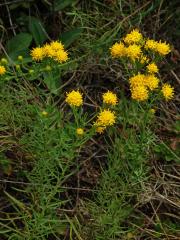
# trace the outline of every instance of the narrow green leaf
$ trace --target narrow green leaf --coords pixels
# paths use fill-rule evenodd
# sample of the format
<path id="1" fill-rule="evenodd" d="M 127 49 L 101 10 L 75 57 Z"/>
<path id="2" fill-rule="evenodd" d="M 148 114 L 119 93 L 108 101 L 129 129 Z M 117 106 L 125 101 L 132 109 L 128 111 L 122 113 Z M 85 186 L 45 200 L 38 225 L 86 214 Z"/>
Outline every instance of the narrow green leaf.
<path id="1" fill-rule="evenodd" d="M 80 37 L 80 36 L 83 31 L 83 29 L 79 27 L 80 28 L 76 28 L 66 32 L 65 31 L 62 35 L 61 33 L 60 40 L 64 43 L 65 47 L 67 47 Z"/>
<path id="2" fill-rule="evenodd" d="M 43 25 L 39 19 L 34 17 L 30 17 L 29 24 L 29 30 L 31 33 L 35 41 L 36 45 L 41 45 L 47 38 L 47 34 L 43 26 Z"/>

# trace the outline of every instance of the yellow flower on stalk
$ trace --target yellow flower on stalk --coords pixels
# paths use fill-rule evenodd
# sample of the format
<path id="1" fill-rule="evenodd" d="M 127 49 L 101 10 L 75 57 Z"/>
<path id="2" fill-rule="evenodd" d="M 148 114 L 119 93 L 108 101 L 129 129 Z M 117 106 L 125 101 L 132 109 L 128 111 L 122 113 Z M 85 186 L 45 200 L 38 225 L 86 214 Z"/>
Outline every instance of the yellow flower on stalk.
<path id="1" fill-rule="evenodd" d="M 32 49 L 30 55 L 31 55 L 33 60 L 37 61 L 41 61 L 44 57 L 45 56 L 44 53 L 43 48 L 39 47 L 35 47 L 37 48 Z"/>
<path id="2" fill-rule="evenodd" d="M 121 43 L 116 43 L 110 48 L 111 54 L 113 58 L 120 57 L 121 57 L 125 56 L 126 52 L 126 49 L 123 43 L 119 42 Z"/>
<path id="3" fill-rule="evenodd" d="M 68 59 L 68 53 L 66 51 L 62 50 L 58 50 L 55 54 L 54 59 L 55 60 L 61 63 L 66 62 Z"/>
<path id="4" fill-rule="evenodd" d="M 98 118 L 97 121 L 98 126 L 103 127 L 110 126 L 114 124 L 115 122 L 116 117 L 114 113 L 115 112 L 113 112 L 109 110 L 102 110 L 99 114 L 97 118 Z"/>
<path id="5" fill-rule="evenodd" d="M 132 99 L 139 101 L 144 101 L 148 99 L 148 91 L 146 87 L 142 85 L 138 86 L 137 86 L 131 89 L 131 95 Z"/>
<path id="6" fill-rule="evenodd" d="M 4 75 L 6 72 L 6 70 L 4 66 L 0 65 L 0 75 Z"/>
<path id="7" fill-rule="evenodd" d="M 145 75 L 143 74 L 138 73 L 138 74 L 134 76 L 129 79 L 131 89 L 132 88 L 134 88 L 135 87 L 144 85 L 144 81 Z"/>
<path id="8" fill-rule="evenodd" d="M 170 47 L 170 45 L 164 42 L 164 43 L 160 41 L 156 44 L 156 50 L 159 54 L 164 56 L 165 55 L 166 55 L 171 52 Z"/>
<path id="9" fill-rule="evenodd" d="M 140 57 L 141 53 L 141 47 L 139 45 L 133 44 L 131 45 L 129 45 L 126 49 L 126 55 L 134 61 Z"/>
<path id="10" fill-rule="evenodd" d="M 78 107 L 82 105 L 83 103 L 82 94 L 78 91 L 72 90 L 74 91 L 70 91 L 72 92 L 66 94 L 66 98 L 65 100 L 70 106 L 74 106 Z"/>
<path id="11" fill-rule="evenodd" d="M 153 90 L 157 88 L 159 83 L 159 80 L 155 75 L 151 74 L 150 75 L 146 75 L 144 79 L 144 85 L 150 89 L 151 90 Z"/>
<path id="12" fill-rule="evenodd" d="M 157 73 L 159 69 L 158 68 L 156 64 L 154 63 L 150 63 L 152 64 L 147 65 L 147 69 L 149 73 Z"/>
<path id="13" fill-rule="evenodd" d="M 84 129 L 80 128 L 77 128 L 76 131 L 77 135 L 83 135 L 84 133 Z"/>
<path id="14" fill-rule="evenodd" d="M 171 100 L 173 98 L 174 94 L 174 87 L 170 86 L 172 85 L 166 83 L 166 85 L 165 83 L 162 87 L 162 90 L 161 90 L 166 101 Z"/>
<path id="15" fill-rule="evenodd" d="M 52 41 L 50 44 L 51 49 L 55 51 L 64 50 L 64 45 L 60 42 L 56 41 Z"/>
<path id="16" fill-rule="evenodd" d="M 118 100 L 117 101 L 117 97 L 116 94 L 112 93 L 114 92 L 108 91 L 102 95 L 103 99 L 103 103 L 111 105 L 114 105 L 112 106 L 116 105 Z"/>
<path id="17" fill-rule="evenodd" d="M 132 30 L 129 34 L 128 33 L 124 39 L 124 42 L 128 44 L 137 43 L 139 43 L 143 38 L 142 34 L 140 33 L 138 29 L 134 29 L 136 30 Z"/>
<path id="18" fill-rule="evenodd" d="M 150 50 L 154 50 L 155 51 L 156 50 L 157 42 L 155 40 L 149 39 L 148 39 L 145 44 L 145 49 Z"/>

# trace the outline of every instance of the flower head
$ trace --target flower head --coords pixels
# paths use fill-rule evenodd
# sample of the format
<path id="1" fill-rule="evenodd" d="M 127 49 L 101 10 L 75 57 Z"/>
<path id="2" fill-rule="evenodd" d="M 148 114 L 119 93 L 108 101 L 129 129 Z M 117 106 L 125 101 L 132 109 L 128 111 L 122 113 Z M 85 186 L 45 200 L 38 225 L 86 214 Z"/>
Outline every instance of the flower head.
<path id="1" fill-rule="evenodd" d="M 0 66 L 0 75 L 4 75 L 6 71 L 5 67 L 1 65 Z"/>
<path id="2" fill-rule="evenodd" d="M 117 104 L 117 98 L 116 94 L 112 93 L 114 92 L 108 91 L 105 93 L 104 93 L 102 97 L 103 97 L 103 103 L 111 105 L 113 105 L 113 106 Z"/>
<path id="3" fill-rule="evenodd" d="M 64 45 L 60 42 L 56 41 L 52 41 L 50 44 L 51 49 L 55 51 L 64 50 Z"/>
<path id="4" fill-rule="evenodd" d="M 131 89 L 131 95 L 132 99 L 139 101 L 143 101 L 148 99 L 148 91 L 146 87 L 142 85 L 138 86 L 137 86 Z"/>
<path id="5" fill-rule="evenodd" d="M 58 50 L 55 54 L 54 59 L 59 62 L 62 63 L 62 62 L 66 62 L 68 59 L 68 53 L 64 50 Z"/>
<path id="6" fill-rule="evenodd" d="M 98 126 L 103 127 L 110 126 L 114 124 L 115 122 L 116 117 L 114 113 L 115 112 L 113 112 L 109 110 L 102 110 L 99 114 L 98 116 L 97 123 Z"/>
<path id="7" fill-rule="evenodd" d="M 154 50 L 155 51 L 156 50 L 157 42 L 151 39 L 148 39 L 145 44 L 145 49 L 150 50 Z"/>
<path id="8" fill-rule="evenodd" d="M 134 88 L 135 87 L 144 85 L 144 81 L 145 75 L 143 74 L 138 73 L 138 74 L 134 76 L 129 79 L 130 84 L 130 88 Z"/>
<path id="9" fill-rule="evenodd" d="M 84 133 L 84 129 L 80 128 L 77 128 L 76 131 L 77 135 L 83 135 Z"/>
<path id="10" fill-rule="evenodd" d="M 151 90 L 153 90 L 157 88 L 159 83 L 159 79 L 155 76 L 152 74 L 148 75 L 146 75 L 144 79 L 144 85 L 150 89 Z"/>
<path id="11" fill-rule="evenodd" d="M 132 30 L 129 34 L 128 33 L 124 39 L 124 42 L 128 44 L 137 43 L 139 43 L 143 38 L 142 34 L 140 33 L 138 29 L 134 29 L 136 30 Z"/>
<path id="12" fill-rule="evenodd" d="M 39 47 L 37 47 L 33 49 L 32 48 L 31 53 L 32 59 L 36 61 L 41 61 L 44 57 L 45 56 L 44 53 L 43 48 Z"/>
<path id="13" fill-rule="evenodd" d="M 158 68 L 156 64 L 154 63 L 149 63 L 151 64 L 147 65 L 147 69 L 149 73 L 157 73 L 158 72 Z"/>
<path id="14" fill-rule="evenodd" d="M 138 58 L 140 57 L 141 53 L 141 47 L 139 45 L 133 44 L 131 45 L 130 45 L 126 48 L 126 52 L 127 56 L 133 60 L 133 61 Z"/>
<path id="15" fill-rule="evenodd" d="M 168 52 L 169 54 L 171 50 L 170 49 L 170 45 L 164 42 L 164 43 L 160 41 L 156 44 L 156 50 L 160 55 L 164 55 L 163 56 L 168 54 Z"/>
<path id="16" fill-rule="evenodd" d="M 67 93 L 65 101 L 71 106 L 75 106 L 78 107 L 82 105 L 83 103 L 82 94 L 78 91 L 72 90 L 74 91 L 72 91 L 69 93 Z"/>
<path id="17" fill-rule="evenodd" d="M 166 83 L 166 85 L 165 83 L 162 87 L 162 90 L 161 90 L 165 99 L 168 100 L 172 99 L 174 95 L 174 89 L 171 85 Z"/>
<path id="18" fill-rule="evenodd" d="M 115 43 L 110 49 L 112 57 L 116 58 L 117 57 L 121 57 L 125 56 L 125 52 L 126 54 L 125 49 L 126 49 L 123 43 Z"/>
<path id="19" fill-rule="evenodd" d="M 48 57 L 53 58 L 56 52 L 55 53 L 55 49 L 54 51 L 50 44 L 48 44 L 46 43 L 43 47 L 43 51 L 45 56 Z"/>

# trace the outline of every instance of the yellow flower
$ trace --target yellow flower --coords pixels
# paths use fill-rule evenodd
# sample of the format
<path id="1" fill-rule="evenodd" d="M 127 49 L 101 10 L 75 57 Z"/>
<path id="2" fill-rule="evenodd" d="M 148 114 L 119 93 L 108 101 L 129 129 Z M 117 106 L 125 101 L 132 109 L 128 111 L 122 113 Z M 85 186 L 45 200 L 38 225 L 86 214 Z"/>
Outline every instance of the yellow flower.
<path id="1" fill-rule="evenodd" d="M 6 65 L 8 62 L 6 58 L 2 58 L 1 61 L 2 64 Z"/>
<path id="2" fill-rule="evenodd" d="M 56 41 L 52 41 L 50 44 L 51 49 L 55 51 L 64 50 L 64 45 L 60 42 Z"/>
<path id="3" fill-rule="evenodd" d="M 76 131 L 77 135 L 83 135 L 84 134 L 84 130 L 81 128 L 77 128 Z"/>
<path id="4" fill-rule="evenodd" d="M 46 117 L 48 114 L 48 112 L 47 111 L 43 111 L 41 112 L 42 116 Z"/>
<path id="5" fill-rule="evenodd" d="M 156 51 L 161 55 L 168 55 L 166 54 L 170 53 L 171 49 L 170 51 L 170 45 L 162 42 L 160 40 L 156 45 Z"/>
<path id="6" fill-rule="evenodd" d="M 135 59 L 139 58 L 141 54 L 141 47 L 139 45 L 133 44 L 129 46 L 126 48 L 126 53 L 128 57 L 130 57 L 134 62 L 135 60 Z"/>
<path id="7" fill-rule="evenodd" d="M 37 47 L 32 50 L 31 51 L 31 55 L 33 60 L 37 61 L 41 61 L 44 57 L 45 56 L 44 53 L 43 48 L 39 47 Z"/>
<path id="8" fill-rule="evenodd" d="M 138 73 L 138 74 L 134 76 L 129 79 L 131 89 L 132 88 L 134 88 L 135 87 L 144 85 L 144 81 L 145 75 L 143 74 Z"/>
<path id="9" fill-rule="evenodd" d="M 146 86 L 151 90 L 153 90 L 157 88 L 159 83 L 159 79 L 155 76 L 151 74 L 150 75 L 146 75 L 144 79 L 144 85 Z"/>
<path id="10" fill-rule="evenodd" d="M 112 93 L 114 92 L 109 91 L 105 93 L 104 93 L 102 97 L 103 97 L 103 103 L 111 105 L 113 105 L 113 106 L 117 104 L 117 98 L 116 94 Z"/>
<path id="11" fill-rule="evenodd" d="M 83 103 L 82 94 L 78 91 L 73 90 L 73 92 L 72 90 L 69 94 L 68 92 L 65 100 L 70 106 L 77 106 L 77 107 L 82 105 Z"/>
<path id="12" fill-rule="evenodd" d="M 129 34 L 128 33 L 124 39 L 124 42 L 128 44 L 137 43 L 139 43 L 143 38 L 142 34 L 140 33 L 138 29 L 134 29 L 136 30 L 132 30 Z"/>
<path id="13" fill-rule="evenodd" d="M 58 50 L 55 54 L 54 59 L 59 62 L 62 63 L 62 62 L 66 62 L 68 59 L 68 53 L 66 51 L 62 50 Z"/>
<path id="14" fill-rule="evenodd" d="M 172 99 L 174 95 L 174 89 L 171 85 L 166 83 L 166 85 L 165 83 L 162 87 L 162 90 L 161 90 L 165 99 L 168 100 Z"/>
<path id="15" fill-rule="evenodd" d="M 54 57 L 56 52 L 54 51 L 50 45 L 51 44 L 45 44 L 43 47 L 43 51 L 45 56 L 48 57 L 52 58 L 53 57 Z"/>
<path id="16" fill-rule="evenodd" d="M 148 39 L 145 44 L 145 49 L 149 50 L 147 49 L 151 50 L 154 50 L 155 52 L 156 48 L 157 42 L 153 40 L 149 39 Z"/>
<path id="17" fill-rule="evenodd" d="M 4 66 L 0 65 L 0 75 L 1 75 L 5 74 L 6 70 Z"/>
<path id="18" fill-rule="evenodd" d="M 154 63 L 150 63 L 152 64 L 147 65 L 147 69 L 149 73 L 157 73 L 159 69 L 158 68 L 156 64 Z"/>
<path id="19" fill-rule="evenodd" d="M 142 85 L 138 86 L 137 86 L 131 89 L 131 95 L 132 99 L 139 101 L 143 101 L 148 99 L 148 91 L 146 87 Z"/>
<path id="20" fill-rule="evenodd" d="M 116 58 L 117 57 L 121 57 L 125 56 L 126 52 L 125 49 L 126 51 L 126 49 L 123 43 L 115 43 L 110 49 L 112 57 Z"/>
<path id="21" fill-rule="evenodd" d="M 103 127 L 110 126 L 114 124 L 115 122 L 116 117 L 114 113 L 115 112 L 113 112 L 109 110 L 103 110 L 99 113 L 97 121 L 98 126 Z"/>

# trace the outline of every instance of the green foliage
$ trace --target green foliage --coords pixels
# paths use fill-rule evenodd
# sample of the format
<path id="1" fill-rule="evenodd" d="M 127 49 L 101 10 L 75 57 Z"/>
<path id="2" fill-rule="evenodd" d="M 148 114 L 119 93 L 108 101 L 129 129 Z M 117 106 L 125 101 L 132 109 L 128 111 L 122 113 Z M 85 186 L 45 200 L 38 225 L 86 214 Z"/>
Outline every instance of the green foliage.
<path id="1" fill-rule="evenodd" d="M 29 30 L 33 37 L 33 39 L 34 39 L 37 46 L 42 45 L 45 40 L 46 40 L 48 35 L 47 34 L 43 25 L 38 18 L 34 17 L 31 16 L 29 19 Z"/>
<path id="2" fill-rule="evenodd" d="M 60 40 L 63 42 L 66 47 L 69 47 L 75 40 L 79 39 L 83 31 L 83 29 L 81 28 L 77 28 L 73 29 L 69 31 L 65 32 L 60 35 Z"/>
<path id="3" fill-rule="evenodd" d="M 73 4 L 74 2 L 74 0 L 55 0 L 54 3 L 54 10 L 57 11 L 63 10 L 65 8 Z"/>
<path id="4" fill-rule="evenodd" d="M 23 53 L 27 53 L 28 49 L 28 48 L 30 45 L 32 40 L 32 36 L 28 33 L 19 33 L 8 41 L 6 45 L 7 53 L 8 51 L 9 56 L 13 59 L 17 58 L 17 56 L 22 54 Z"/>

